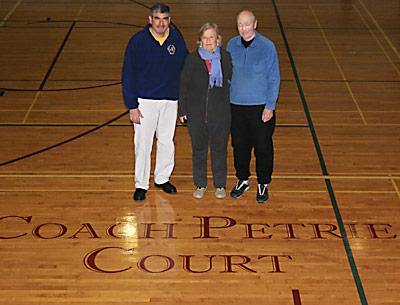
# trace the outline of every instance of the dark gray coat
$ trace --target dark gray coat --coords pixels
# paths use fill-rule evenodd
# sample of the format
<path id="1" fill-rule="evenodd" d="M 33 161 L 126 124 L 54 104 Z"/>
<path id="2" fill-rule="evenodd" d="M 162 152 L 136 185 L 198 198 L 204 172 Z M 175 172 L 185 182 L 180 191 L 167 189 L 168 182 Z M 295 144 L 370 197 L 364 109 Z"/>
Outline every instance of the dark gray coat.
<path id="1" fill-rule="evenodd" d="M 180 79 L 180 88 L 178 114 L 180 116 L 187 115 L 188 123 L 211 123 L 219 120 L 230 121 L 229 85 L 232 73 L 231 55 L 225 50 L 221 48 L 221 62 L 223 78 L 223 87 L 217 87 L 209 88 L 209 77 L 207 67 L 204 61 L 198 53 L 197 49 L 187 56 L 185 62 Z"/>

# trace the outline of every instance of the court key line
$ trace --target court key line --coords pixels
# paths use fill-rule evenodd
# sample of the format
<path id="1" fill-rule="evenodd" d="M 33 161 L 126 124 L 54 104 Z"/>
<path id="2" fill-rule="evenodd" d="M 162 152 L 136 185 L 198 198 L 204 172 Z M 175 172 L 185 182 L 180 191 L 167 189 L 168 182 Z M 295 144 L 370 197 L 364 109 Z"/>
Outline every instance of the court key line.
<path id="1" fill-rule="evenodd" d="M 357 7 L 353 5 L 353 6 L 355 10 L 359 15 L 364 24 L 368 29 L 371 35 L 376 41 L 382 51 L 398 75 L 400 75 L 400 71 L 387 52 L 382 44 L 377 37 L 374 32 L 369 25 L 360 11 Z"/>
<path id="2" fill-rule="evenodd" d="M 77 22 L 81 13 L 82 13 L 83 9 L 85 5 L 83 4 L 82 4 L 71 25 L 67 33 L 52 62 L 38 89 L 34 99 L 29 108 L 23 119 L 22 124 L 26 123 L 27 120 L 42 91 L 55 66 L 55 65 L 59 58 Z"/>
<path id="3" fill-rule="evenodd" d="M 397 193 L 397 195 L 399 198 L 400 200 L 400 191 L 398 187 L 397 186 L 395 179 L 395 177 L 394 177 L 391 179 L 390 180 L 394 188 L 396 193 Z"/>
<path id="4" fill-rule="evenodd" d="M 38 92 L 36 92 L 35 96 L 31 104 L 30 105 L 30 106 L 26 112 L 24 117 L 22 121 L 22 124 L 25 124 L 33 108 L 41 93 L 39 90 Z"/>
<path id="5" fill-rule="evenodd" d="M 360 5 L 361 5 L 366 12 L 368 14 L 372 21 L 385 39 L 388 44 L 392 49 L 393 51 L 397 56 L 400 60 L 400 55 L 397 49 L 392 42 L 388 37 L 385 32 L 376 20 L 372 14 L 366 6 L 362 0 L 359 0 Z"/>
<path id="6" fill-rule="evenodd" d="M 346 77 L 342 68 L 336 56 L 330 43 L 327 38 L 324 30 L 322 30 L 322 27 L 318 18 L 316 15 L 314 10 L 310 4 L 309 8 L 317 24 L 323 38 L 333 58 L 341 76 L 344 81 L 346 80 Z M 345 85 L 355 105 L 364 124 L 365 125 L 367 125 L 367 122 L 358 103 L 350 86 L 348 82 L 345 82 Z"/>
<path id="7" fill-rule="evenodd" d="M 8 13 L 3 19 L 0 23 L 0 27 L 3 27 L 8 20 L 9 18 L 15 11 L 22 2 L 24 0 L 19 0 L 11 9 Z"/>
<path id="8" fill-rule="evenodd" d="M 84 2 L 80 7 L 80 8 L 77 14 L 74 19 L 74 21 L 78 21 L 79 18 L 85 6 Z"/>
<path id="9" fill-rule="evenodd" d="M 52 62 L 38 89 L 34 99 L 29 108 L 23 120 L 24 124 L 27 120 L 37 100 L 47 81 L 51 73 L 52 72 L 59 57 L 66 44 L 66 43 L 69 38 L 76 23 L 76 21 L 73 21 L 67 33 Z"/>
<path id="10" fill-rule="evenodd" d="M 314 126 L 308 106 L 307 100 L 306 100 L 298 73 L 286 35 L 275 0 L 271 0 L 274 8 L 276 17 L 289 59 L 294 77 L 295 77 L 297 87 L 307 120 L 317 154 L 319 159 L 320 165 L 323 175 L 329 175 L 327 169 L 322 152 Z M 342 241 L 345 249 L 346 254 L 357 289 L 358 295 L 362 305 L 367 305 L 368 303 L 355 261 L 350 245 L 338 205 L 330 179 L 325 179 L 326 188 L 329 194 L 339 230 L 343 237 Z"/>

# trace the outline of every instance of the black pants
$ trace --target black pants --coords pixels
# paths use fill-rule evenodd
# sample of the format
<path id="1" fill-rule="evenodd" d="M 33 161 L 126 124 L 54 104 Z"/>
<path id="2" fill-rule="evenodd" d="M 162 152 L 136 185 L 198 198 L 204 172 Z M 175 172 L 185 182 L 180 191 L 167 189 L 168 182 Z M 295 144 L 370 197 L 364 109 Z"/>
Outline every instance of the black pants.
<path id="1" fill-rule="evenodd" d="M 250 162 L 253 147 L 256 160 L 256 171 L 258 184 L 267 184 L 271 182 L 271 177 L 273 169 L 273 165 L 274 153 L 272 137 L 275 127 L 275 111 L 272 118 L 266 123 L 262 122 L 262 113 L 264 109 L 264 105 L 250 106 L 231 105 L 231 116 L 232 114 L 231 129 L 232 143 L 234 154 L 234 164 L 236 171 L 236 175 L 239 180 L 248 180 L 250 173 Z"/>
<path id="2" fill-rule="evenodd" d="M 213 177 L 214 186 L 217 188 L 222 187 L 226 187 L 227 171 L 227 147 L 229 135 L 230 124 L 230 120 L 223 120 L 210 123 L 187 122 L 192 144 L 192 159 L 194 184 L 199 187 L 207 187 L 207 168 L 208 146 L 210 146 L 211 156 L 211 166 Z"/>

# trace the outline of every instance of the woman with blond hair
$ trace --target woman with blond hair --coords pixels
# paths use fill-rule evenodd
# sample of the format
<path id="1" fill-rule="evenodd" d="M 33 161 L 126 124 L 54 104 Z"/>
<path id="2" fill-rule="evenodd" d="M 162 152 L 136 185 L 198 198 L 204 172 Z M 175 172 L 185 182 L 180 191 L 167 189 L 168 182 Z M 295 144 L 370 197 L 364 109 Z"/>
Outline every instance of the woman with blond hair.
<path id="1" fill-rule="evenodd" d="M 195 186 L 194 197 L 200 199 L 205 195 L 207 184 L 207 163 L 208 147 L 210 147 L 211 155 L 211 166 L 216 198 L 226 198 L 227 160 L 227 146 L 230 129 L 230 120 L 229 85 L 232 72 L 232 66 L 230 54 L 221 47 L 221 37 L 216 23 L 206 23 L 199 30 L 198 48 L 186 57 L 185 63 L 181 74 L 178 110 L 178 116 L 182 122 L 187 120 L 188 127 L 192 145 L 192 155 L 193 177 Z"/>

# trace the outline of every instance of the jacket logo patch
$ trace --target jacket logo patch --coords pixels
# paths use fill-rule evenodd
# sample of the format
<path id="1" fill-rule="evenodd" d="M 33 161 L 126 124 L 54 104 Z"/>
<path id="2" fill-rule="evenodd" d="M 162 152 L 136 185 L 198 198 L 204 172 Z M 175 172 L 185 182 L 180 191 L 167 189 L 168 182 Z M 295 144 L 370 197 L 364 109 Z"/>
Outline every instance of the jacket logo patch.
<path id="1" fill-rule="evenodd" d="M 170 55 L 174 55 L 176 51 L 176 47 L 172 44 L 170 44 L 167 48 L 168 51 Z"/>

